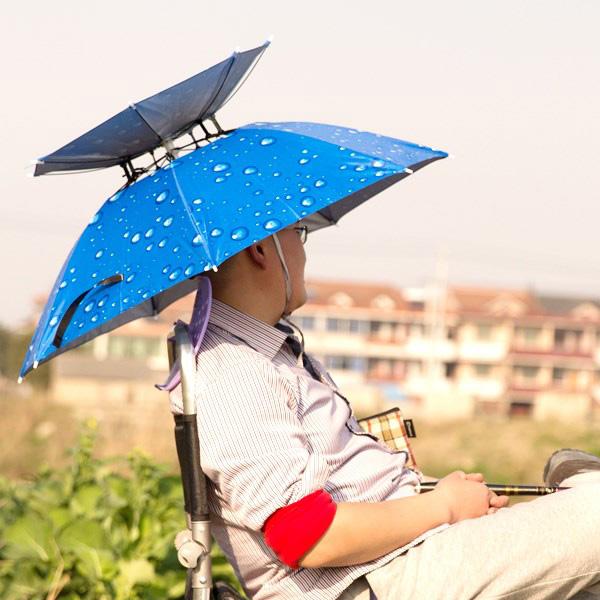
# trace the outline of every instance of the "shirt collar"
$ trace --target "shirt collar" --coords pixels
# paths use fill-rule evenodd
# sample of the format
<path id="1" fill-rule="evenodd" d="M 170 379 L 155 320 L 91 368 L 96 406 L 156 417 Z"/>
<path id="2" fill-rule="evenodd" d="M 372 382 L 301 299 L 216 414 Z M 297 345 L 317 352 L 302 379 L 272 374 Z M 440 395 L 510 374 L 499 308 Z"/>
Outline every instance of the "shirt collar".
<path id="1" fill-rule="evenodd" d="M 266 323 L 236 309 L 216 299 L 213 298 L 209 322 L 230 333 L 267 357 L 272 360 L 281 348 L 287 337 L 285 333 Z"/>

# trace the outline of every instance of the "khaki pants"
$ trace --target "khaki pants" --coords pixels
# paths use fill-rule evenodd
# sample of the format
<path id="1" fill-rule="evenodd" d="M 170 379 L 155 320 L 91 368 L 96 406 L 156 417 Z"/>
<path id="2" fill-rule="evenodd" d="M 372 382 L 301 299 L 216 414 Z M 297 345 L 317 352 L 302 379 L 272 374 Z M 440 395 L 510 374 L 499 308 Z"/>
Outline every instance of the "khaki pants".
<path id="1" fill-rule="evenodd" d="M 460 522 L 441 532 L 358 580 L 341 596 L 339 600 L 467 600 L 471 598 L 525 600 L 552 599 L 561 600 L 569 598 L 600 600 L 600 472 L 576 475 L 562 484 L 575 488 L 499 510 L 496 514 Z"/>

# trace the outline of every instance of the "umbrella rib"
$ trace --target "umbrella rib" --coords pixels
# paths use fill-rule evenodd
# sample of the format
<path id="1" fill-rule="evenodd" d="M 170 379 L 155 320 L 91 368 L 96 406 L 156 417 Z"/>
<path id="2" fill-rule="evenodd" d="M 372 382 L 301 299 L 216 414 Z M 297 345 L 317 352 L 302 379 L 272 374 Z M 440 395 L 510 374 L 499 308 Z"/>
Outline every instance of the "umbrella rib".
<path id="1" fill-rule="evenodd" d="M 248 78 L 251 74 L 263 56 L 267 46 L 265 46 L 263 50 L 256 58 L 250 69 L 246 73 L 244 77 L 238 84 L 223 103 L 220 105 L 219 110 L 221 110 L 238 92 Z"/>
<path id="2" fill-rule="evenodd" d="M 175 184 L 189 219 L 197 234 L 201 236 L 202 245 L 210 262 L 210 266 L 216 266 L 209 248 L 207 242 L 206 238 L 202 231 L 199 228 L 196 220 L 193 215 L 193 212 L 188 203 L 178 180 L 176 172 L 174 170 L 172 173 Z"/>
<path id="3" fill-rule="evenodd" d="M 160 135 L 148 122 L 142 115 L 138 109 L 135 103 L 131 103 L 130 106 L 151 131 L 153 132 L 160 142 L 160 143 L 164 142 L 163 138 Z M 131 160 L 131 157 L 127 157 L 130 158 Z"/>
<path id="4" fill-rule="evenodd" d="M 239 53 L 234 52 L 230 59 L 230 63 L 225 72 L 222 80 L 213 95 L 210 99 L 205 105 L 199 113 L 196 120 L 202 121 L 208 115 L 207 111 L 209 110 L 223 88 L 235 62 Z"/>

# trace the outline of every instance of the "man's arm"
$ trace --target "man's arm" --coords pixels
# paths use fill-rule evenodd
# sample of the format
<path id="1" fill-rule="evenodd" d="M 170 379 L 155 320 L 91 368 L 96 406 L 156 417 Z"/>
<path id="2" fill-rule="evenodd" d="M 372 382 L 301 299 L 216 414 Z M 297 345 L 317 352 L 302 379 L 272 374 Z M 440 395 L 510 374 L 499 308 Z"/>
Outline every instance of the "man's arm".
<path id="1" fill-rule="evenodd" d="M 426 531 L 445 523 L 454 523 L 464 519 L 479 517 L 494 511 L 507 504 L 509 498 L 494 496 L 482 482 L 483 478 L 478 474 L 466 475 L 462 472 L 454 472 L 442 479 L 433 492 L 376 503 L 339 503 L 334 519 L 325 534 L 299 562 L 301 566 L 311 568 L 345 566 L 371 561 L 408 543 Z"/>

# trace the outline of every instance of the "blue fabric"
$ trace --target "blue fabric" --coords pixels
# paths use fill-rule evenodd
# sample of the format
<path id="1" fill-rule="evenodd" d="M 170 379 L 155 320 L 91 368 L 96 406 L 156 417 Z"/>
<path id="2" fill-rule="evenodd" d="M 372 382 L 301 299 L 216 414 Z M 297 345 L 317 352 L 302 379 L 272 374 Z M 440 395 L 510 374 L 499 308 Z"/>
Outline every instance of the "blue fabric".
<path id="1" fill-rule="evenodd" d="M 27 373 L 33 366 L 133 319 L 158 313 L 167 305 L 197 287 L 191 278 L 212 268 L 256 242 L 303 219 L 313 229 L 337 222 L 340 217 L 380 191 L 428 163 L 448 156 L 444 152 L 392 138 L 335 126 L 309 123 L 258 123 L 237 129 L 233 133 L 182 157 L 109 198 L 92 218 L 63 267 L 51 293 L 23 365 L 22 374 Z M 53 343 L 62 320 L 68 323 L 58 347 Z M 63 317 L 81 294 L 85 295 L 69 320 Z M 123 280 L 107 285 L 99 283 L 116 276 Z"/>

